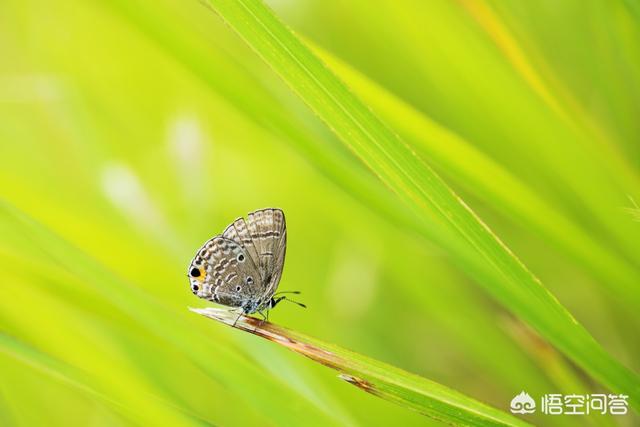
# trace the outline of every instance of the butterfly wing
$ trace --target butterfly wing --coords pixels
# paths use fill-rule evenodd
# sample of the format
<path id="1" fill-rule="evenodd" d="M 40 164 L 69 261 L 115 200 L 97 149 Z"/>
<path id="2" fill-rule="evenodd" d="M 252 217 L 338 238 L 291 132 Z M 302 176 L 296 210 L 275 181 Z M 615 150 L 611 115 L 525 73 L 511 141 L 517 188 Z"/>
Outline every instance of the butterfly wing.
<path id="1" fill-rule="evenodd" d="M 247 250 L 239 243 L 221 236 L 216 236 L 203 245 L 192 262 L 189 272 L 191 279 L 192 289 L 199 297 L 232 307 L 240 307 L 244 309 L 255 306 L 256 301 L 260 299 L 262 292 L 260 284 L 260 272 Z"/>
<path id="2" fill-rule="evenodd" d="M 233 222 L 226 228 L 222 234 L 222 236 L 230 240 L 232 240 L 240 244 L 246 251 L 250 255 L 255 266 L 258 266 L 260 259 L 254 242 L 250 234 L 244 218 L 240 217 Z"/>
<path id="3" fill-rule="evenodd" d="M 258 268 L 260 272 L 264 288 L 263 301 L 269 300 L 277 288 L 281 277 L 283 268 L 286 249 L 286 224 L 283 210 L 270 208 L 256 211 L 249 213 L 247 225 L 248 231 L 259 257 Z"/>

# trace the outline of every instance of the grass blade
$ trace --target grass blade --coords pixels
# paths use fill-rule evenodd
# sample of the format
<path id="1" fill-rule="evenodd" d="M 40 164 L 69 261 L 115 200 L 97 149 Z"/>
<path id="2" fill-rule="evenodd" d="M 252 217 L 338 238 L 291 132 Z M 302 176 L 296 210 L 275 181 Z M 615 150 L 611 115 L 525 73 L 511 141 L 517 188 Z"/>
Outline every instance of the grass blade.
<path id="1" fill-rule="evenodd" d="M 525 426 L 529 424 L 495 408 L 490 407 L 442 385 L 370 358 L 321 341 L 277 325 L 250 317 L 242 316 L 238 319 L 237 314 L 226 309 L 207 308 L 201 309 L 189 308 L 194 312 L 282 345 L 313 360 L 340 372 L 340 378 L 367 392 L 419 412 L 433 418 L 456 425 L 491 426 Z"/>
<path id="2" fill-rule="evenodd" d="M 479 197 L 543 236 L 599 279 L 602 286 L 609 288 L 621 306 L 633 313 L 640 304 L 640 291 L 636 285 L 640 280 L 640 275 L 634 267 L 595 239 L 583 228 L 541 197 L 530 187 L 470 143 L 442 126 L 385 90 L 345 63 L 317 46 L 310 45 L 315 53 L 370 106 L 405 139 L 436 164 L 449 178 Z"/>
<path id="3" fill-rule="evenodd" d="M 426 163 L 417 157 L 412 150 L 337 79 L 308 48 L 285 27 L 262 2 L 255 0 L 207 0 L 213 8 L 291 87 L 358 157 L 374 171 L 380 179 L 418 213 L 425 217 L 435 218 L 442 225 L 448 237 L 439 242 L 447 247 L 464 264 L 483 274 L 481 284 L 506 307 L 529 324 L 551 343 L 598 380 L 616 392 L 630 395 L 633 402 L 640 402 L 640 378 L 608 354 L 523 264 Z M 475 261 L 462 249 L 463 244 L 472 249 L 477 257 Z"/>
<path id="4" fill-rule="evenodd" d="M 115 400 L 108 394 L 98 390 L 97 381 L 88 375 L 72 366 L 67 365 L 5 333 L 0 332 L 0 355 L 5 355 L 14 359 L 35 370 L 43 373 L 52 378 L 96 399 L 127 418 L 131 421 L 143 425 L 149 423 L 156 424 L 164 421 L 169 425 L 171 417 L 165 413 L 149 417 L 142 411 L 137 410 L 128 404 Z M 189 423 L 184 417 L 181 422 Z"/>
<path id="5" fill-rule="evenodd" d="M 246 397 L 250 404 L 259 406 L 259 411 L 276 423 L 289 423 L 292 419 L 300 420 L 312 413 L 313 424 L 320 425 L 345 422 L 339 411 L 327 411 L 298 393 L 282 380 L 274 378 L 244 357 L 235 349 L 225 345 L 218 339 L 214 349 L 202 343 L 208 336 L 189 327 L 185 319 L 180 320 L 173 310 L 161 304 L 151 296 L 123 280 L 80 248 L 76 247 L 16 208 L 0 199 L 0 230 L 5 238 L 5 244 L 16 238 L 32 244 L 40 251 L 51 256 L 39 260 L 39 268 L 55 275 L 58 267 L 73 272 L 73 276 L 84 283 L 88 289 L 97 291 L 104 304 L 108 302 L 112 312 L 124 313 L 134 319 L 135 324 L 145 329 L 145 336 L 161 338 L 165 347 L 183 354 L 216 382 L 225 386 L 230 399 L 237 395 Z M 31 365 L 37 367 L 45 364 L 32 362 L 33 357 L 23 357 L 25 351 L 16 351 L 24 348 L 7 338 L 0 339 L 0 352 L 15 353 L 15 358 L 26 361 Z M 155 420 L 144 425 L 158 425 L 158 420 L 166 420 L 174 425 L 185 423 L 176 421 L 168 415 L 164 416 L 158 405 L 147 411 Z M 122 392 L 133 393 L 133 381 L 129 379 L 129 386 L 116 389 L 109 389 L 108 396 L 120 396 Z M 84 377 L 73 376 L 60 368 L 60 376 L 70 377 L 78 383 L 83 383 Z M 253 383 L 273 384 L 274 388 L 250 388 Z M 128 395 L 120 400 L 134 405 L 132 397 Z M 146 404 L 159 405 L 155 400 L 141 401 Z M 286 405 L 293 398 L 297 399 L 297 405 Z M 279 411 L 268 411 L 274 406 L 285 408 Z M 241 366 L 236 370 L 219 367 Z M 211 363 L 211 355 L 215 353 L 216 363 Z M 56 267 L 47 267 L 52 260 Z M 125 374 L 115 379 L 127 378 Z M 4 264 L 0 261 L 0 270 Z"/>

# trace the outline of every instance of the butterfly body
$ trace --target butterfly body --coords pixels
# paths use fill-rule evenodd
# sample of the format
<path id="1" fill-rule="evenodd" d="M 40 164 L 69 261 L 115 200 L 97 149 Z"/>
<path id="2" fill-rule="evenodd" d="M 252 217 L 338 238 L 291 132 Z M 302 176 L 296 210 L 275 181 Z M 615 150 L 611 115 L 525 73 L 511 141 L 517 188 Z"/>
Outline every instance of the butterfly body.
<path id="1" fill-rule="evenodd" d="M 238 218 L 225 229 L 223 233 L 210 239 L 199 249 L 191 263 L 188 271 L 192 292 L 201 298 L 239 309 L 246 315 L 270 309 L 277 303 L 273 296 L 278 286 L 282 273 L 286 249 L 286 226 L 284 214 L 280 209 L 269 208 L 255 211 L 248 214 L 248 219 Z"/>

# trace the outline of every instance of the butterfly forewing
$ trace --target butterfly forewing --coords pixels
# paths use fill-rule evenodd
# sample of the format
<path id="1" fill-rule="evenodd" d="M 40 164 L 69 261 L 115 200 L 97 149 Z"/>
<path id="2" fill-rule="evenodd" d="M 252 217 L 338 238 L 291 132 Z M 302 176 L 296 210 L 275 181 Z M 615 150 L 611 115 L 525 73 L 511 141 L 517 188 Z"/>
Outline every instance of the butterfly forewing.
<path id="1" fill-rule="evenodd" d="M 222 235 L 226 238 L 237 242 L 247 251 L 255 265 L 258 266 L 260 261 L 258 253 L 250 234 L 244 218 L 238 218 L 226 228 Z"/>
<path id="2" fill-rule="evenodd" d="M 284 215 L 282 211 L 278 209 L 265 209 L 253 212 L 248 215 L 248 224 L 249 232 L 254 242 L 260 258 L 259 268 L 266 282 L 269 282 L 273 275 L 275 269 L 282 268 L 282 265 L 277 266 L 276 261 L 279 255 L 278 251 L 281 250 L 281 244 L 285 236 L 285 224 Z"/>
<path id="3" fill-rule="evenodd" d="M 282 275 L 284 262 L 286 251 L 286 237 L 287 235 L 286 228 L 283 228 L 282 234 L 277 244 L 277 248 L 274 253 L 274 269 L 270 278 L 267 276 L 267 288 L 266 293 L 272 296 L 275 291 L 276 290 Z"/>

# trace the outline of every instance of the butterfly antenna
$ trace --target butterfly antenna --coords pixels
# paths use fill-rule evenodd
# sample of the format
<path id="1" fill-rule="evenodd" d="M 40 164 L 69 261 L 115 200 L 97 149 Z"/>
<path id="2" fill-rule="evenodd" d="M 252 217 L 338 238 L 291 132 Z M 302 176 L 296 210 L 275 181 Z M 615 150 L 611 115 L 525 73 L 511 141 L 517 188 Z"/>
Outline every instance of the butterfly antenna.
<path id="1" fill-rule="evenodd" d="M 282 294 L 301 294 L 301 291 L 280 291 L 273 295 L 275 295 L 276 296 Z"/>
<path id="2" fill-rule="evenodd" d="M 300 306 L 304 308 L 308 307 L 304 304 L 297 301 L 291 299 L 285 296 L 280 296 L 272 299 L 270 304 L 270 308 L 274 308 L 278 303 L 282 301 L 286 301 L 291 302 Z"/>
<path id="3" fill-rule="evenodd" d="M 286 297 L 285 296 L 284 300 L 290 302 L 294 303 L 303 308 L 307 308 L 308 307 L 304 304 Z"/>

